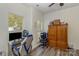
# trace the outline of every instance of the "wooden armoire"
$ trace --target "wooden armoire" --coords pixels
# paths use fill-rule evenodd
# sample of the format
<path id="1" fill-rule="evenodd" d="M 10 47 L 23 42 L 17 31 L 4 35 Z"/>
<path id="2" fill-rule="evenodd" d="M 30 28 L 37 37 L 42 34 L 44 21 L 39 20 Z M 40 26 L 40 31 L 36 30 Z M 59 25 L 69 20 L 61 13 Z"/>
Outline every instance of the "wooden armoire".
<path id="1" fill-rule="evenodd" d="M 68 47 L 67 35 L 68 25 L 67 23 L 60 22 L 60 20 L 56 20 L 52 22 L 51 23 L 48 27 L 48 46 L 52 47 L 61 48 L 67 49 Z"/>

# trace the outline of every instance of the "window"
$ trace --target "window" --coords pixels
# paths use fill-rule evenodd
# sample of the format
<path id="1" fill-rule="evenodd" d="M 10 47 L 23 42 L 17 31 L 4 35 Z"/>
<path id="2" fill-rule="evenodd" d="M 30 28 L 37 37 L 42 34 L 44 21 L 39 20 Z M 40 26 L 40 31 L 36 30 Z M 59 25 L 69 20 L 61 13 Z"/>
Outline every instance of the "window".
<path id="1" fill-rule="evenodd" d="M 22 21 L 23 17 L 21 16 L 15 15 L 17 14 L 9 13 L 8 19 L 9 19 L 8 23 L 9 27 L 9 31 L 21 31 L 22 29 L 22 24 L 23 22 Z"/>

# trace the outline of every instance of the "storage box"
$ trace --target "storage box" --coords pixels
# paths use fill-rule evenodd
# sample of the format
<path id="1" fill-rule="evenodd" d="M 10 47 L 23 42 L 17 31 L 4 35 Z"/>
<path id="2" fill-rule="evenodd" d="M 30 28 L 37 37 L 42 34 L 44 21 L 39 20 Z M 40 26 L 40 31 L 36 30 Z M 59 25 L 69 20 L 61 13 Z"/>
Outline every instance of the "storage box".
<path id="1" fill-rule="evenodd" d="M 53 24 L 61 24 L 60 19 L 57 19 L 53 21 Z"/>

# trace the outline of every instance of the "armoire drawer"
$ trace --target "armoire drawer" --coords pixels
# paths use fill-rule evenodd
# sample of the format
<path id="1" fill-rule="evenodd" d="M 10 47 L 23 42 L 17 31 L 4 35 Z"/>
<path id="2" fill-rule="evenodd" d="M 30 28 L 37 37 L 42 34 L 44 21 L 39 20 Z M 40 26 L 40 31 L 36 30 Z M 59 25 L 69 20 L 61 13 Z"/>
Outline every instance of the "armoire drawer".
<path id="1" fill-rule="evenodd" d="M 48 34 L 48 37 L 56 37 L 56 34 Z"/>
<path id="2" fill-rule="evenodd" d="M 51 47 L 56 47 L 56 41 L 49 40 L 48 45 Z"/>
<path id="3" fill-rule="evenodd" d="M 56 37 L 51 36 L 47 38 L 49 39 L 47 40 L 55 40 L 56 42 Z"/>
<path id="4" fill-rule="evenodd" d="M 49 33 L 48 36 L 55 36 L 57 35 L 53 33 Z"/>
<path id="5" fill-rule="evenodd" d="M 66 42 L 58 42 L 57 40 L 57 47 L 60 48 L 66 48 L 64 49 L 68 48 L 68 46 Z"/>
<path id="6" fill-rule="evenodd" d="M 57 39 L 57 43 L 60 44 L 67 44 L 67 41 L 58 41 Z"/>

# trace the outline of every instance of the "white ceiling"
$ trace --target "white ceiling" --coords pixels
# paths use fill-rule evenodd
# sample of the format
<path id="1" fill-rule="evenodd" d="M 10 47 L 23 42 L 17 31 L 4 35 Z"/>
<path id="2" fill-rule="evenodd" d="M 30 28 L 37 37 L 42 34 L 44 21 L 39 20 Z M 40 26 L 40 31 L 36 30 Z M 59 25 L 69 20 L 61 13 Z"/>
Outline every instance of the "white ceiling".
<path id="1" fill-rule="evenodd" d="M 65 3 L 63 7 L 61 7 L 60 8 L 59 3 L 57 3 L 51 6 L 52 7 L 47 7 L 52 3 L 29 3 L 28 4 L 29 5 L 36 8 L 45 13 L 49 12 L 53 11 L 51 12 L 63 9 L 72 7 L 77 6 L 79 5 L 79 3 Z M 38 4 L 40 6 L 37 7 L 36 5 Z M 24 4 L 24 5 L 28 5 L 26 4 Z"/>

